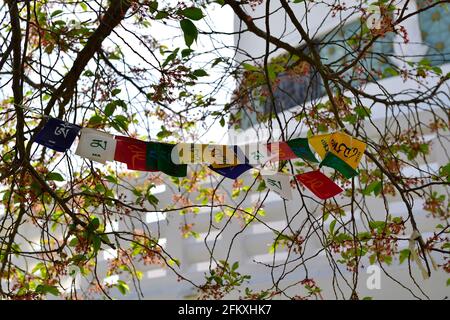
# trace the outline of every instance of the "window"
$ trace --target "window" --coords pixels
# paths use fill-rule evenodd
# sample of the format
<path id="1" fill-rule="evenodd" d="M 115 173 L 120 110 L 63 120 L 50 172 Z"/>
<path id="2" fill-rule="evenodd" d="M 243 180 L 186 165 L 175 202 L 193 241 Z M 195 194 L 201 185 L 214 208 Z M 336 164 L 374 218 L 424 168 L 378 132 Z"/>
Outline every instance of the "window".
<path id="1" fill-rule="evenodd" d="M 367 28 L 359 20 L 353 22 L 326 35 L 321 42 L 324 44 L 320 46 L 320 54 L 322 62 L 329 65 L 333 69 L 337 70 L 346 64 L 351 62 L 356 58 L 360 50 L 364 47 L 365 42 L 359 40 L 363 28 Z M 394 55 L 393 41 L 394 43 L 395 33 L 389 32 L 375 41 L 369 52 L 356 66 L 356 68 L 352 68 L 346 71 L 344 76 L 347 80 L 362 81 L 371 81 L 379 79 L 388 67 L 390 67 L 386 57 Z"/>
<path id="2" fill-rule="evenodd" d="M 433 66 L 440 65 L 444 63 L 448 63 L 450 60 L 450 12 L 449 14 L 450 6 L 443 4 L 441 5 L 437 5 L 418 14 L 422 40 L 428 47 L 427 58 Z M 430 5 L 431 3 L 425 0 L 416 0 L 419 9 Z"/>
<path id="3" fill-rule="evenodd" d="M 405 61 L 412 57 L 417 62 L 424 56 L 433 67 L 450 62 L 450 13 L 449 15 L 450 5 L 442 4 L 428 9 L 410 18 L 413 23 L 419 24 L 419 28 L 415 30 L 409 30 L 409 36 L 416 35 L 412 48 L 416 45 L 425 45 L 425 51 L 418 52 L 413 49 L 409 52 L 405 52 Z M 388 32 L 378 38 L 364 57 L 358 63 L 343 74 L 344 79 L 351 81 L 353 86 L 389 77 L 400 67 L 396 58 L 399 43 L 403 41 L 396 32 Z M 353 61 L 367 42 L 365 39 L 368 31 L 366 24 L 359 19 L 343 26 L 332 30 L 317 40 L 316 45 L 323 63 L 329 65 L 331 69 L 337 70 L 343 66 Z M 273 88 L 276 112 L 280 112 L 322 97 L 325 93 L 320 77 L 311 66 L 309 71 L 299 76 L 293 76 L 284 71 L 277 74 L 277 83 Z M 246 129 L 265 121 L 271 110 L 271 103 L 269 98 L 265 99 L 258 98 L 258 90 L 253 90 L 246 100 L 247 104 L 238 111 L 241 129 Z M 286 65 L 291 65 L 296 62 L 285 54 L 274 58 L 275 61 L 281 61 Z M 422 8 L 431 4 L 428 0 L 416 0 L 418 9 Z M 361 34 L 365 34 L 362 41 Z M 421 34 L 417 35 L 419 29 Z"/>
<path id="4" fill-rule="evenodd" d="M 305 103 L 315 99 L 320 98 L 323 94 L 322 86 L 320 77 L 316 71 L 306 63 L 287 54 L 284 54 L 274 58 L 270 63 L 268 68 L 279 69 L 284 70 L 276 72 L 276 79 L 272 85 L 272 90 L 275 103 L 275 112 L 277 113 Z M 255 86 L 246 96 L 246 106 L 242 106 L 240 110 L 240 124 L 241 128 L 246 129 L 252 126 L 256 126 L 266 118 L 271 112 L 273 106 L 271 97 L 267 94 L 268 89 L 266 84 Z M 301 49 L 307 54 L 307 48 Z"/>

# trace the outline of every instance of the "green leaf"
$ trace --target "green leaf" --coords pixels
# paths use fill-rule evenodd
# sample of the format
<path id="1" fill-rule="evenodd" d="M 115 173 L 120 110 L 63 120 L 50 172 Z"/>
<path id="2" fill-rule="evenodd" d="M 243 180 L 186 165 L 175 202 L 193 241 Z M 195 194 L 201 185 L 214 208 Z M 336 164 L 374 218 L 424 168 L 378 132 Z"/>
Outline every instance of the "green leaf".
<path id="1" fill-rule="evenodd" d="M 151 13 L 157 12 L 156 11 L 158 8 L 158 1 L 153 1 L 149 3 L 149 9 Z"/>
<path id="2" fill-rule="evenodd" d="M 100 225 L 100 222 L 98 218 L 96 217 L 94 217 L 90 222 L 88 226 L 88 228 L 92 231 L 94 231 L 98 229 Z"/>
<path id="3" fill-rule="evenodd" d="M 266 185 L 264 180 L 262 180 L 259 184 L 256 191 L 259 192 L 264 191 L 266 189 Z"/>
<path id="4" fill-rule="evenodd" d="M 382 232 L 386 225 L 387 224 L 383 221 L 369 221 L 369 227 L 372 229 L 376 229 L 380 232 Z"/>
<path id="5" fill-rule="evenodd" d="M 358 240 L 362 241 L 366 241 L 370 239 L 371 238 L 371 234 L 368 232 L 361 232 L 357 234 L 357 236 Z"/>
<path id="6" fill-rule="evenodd" d="M 182 57 L 184 58 L 188 57 L 192 52 L 193 54 L 194 50 L 188 49 L 183 49 L 181 52 Z"/>
<path id="7" fill-rule="evenodd" d="M 198 31 L 196 27 L 191 21 L 187 19 L 184 19 L 180 21 L 180 26 L 184 34 L 185 43 L 189 48 L 193 43 L 193 42 L 197 40 L 198 35 Z"/>
<path id="8" fill-rule="evenodd" d="M 353 114 L 349 114 L 347 115 L 342 119 L 346 122 L 349 122 L 351 124 L 356 124 L 357 120 L 357 116 Z"/>
<path id="9" fill-rule="evenodd" d="M 425 155 L 429 154 L 429 145 L 426 143 L 422 143 L 424 144 L 420 144 L 419 148 L 421 153 L 425 154 Z"/>
<path id="10" fill-rule="evenodd" d="M 200 8 L 192 7 L 191 8 L 187 8 L 180 11 L 180 14 L 187 18 L 193 20 L 197 20 L 195 21 L 202 19 L 204 16 L 202 11 Z"/>
<path id="11" fill-rule="evenodd" d="M 234 271 L 238 269 L 239 267 L 239 263 L 237 260 L 232 266 L 232 271 Z"/>
<path id="12" fill-rule="evenodd" d="M 46 285 L 42 285 L 42 284 L 37 286 L 35 291 L 38 293 L 46 294 L 49 293 L 55 296 L 59 296 L 59 290 L 54 286 Z"/>
<path id="13" fill-rule="evenodd" d="M 248 71 L 258 72 L 261 70 L 257 67 L 247 63 L 243 63 L 242 65 L 244 69 Z"/>
<path id="14" fill-rule="evenodd" d="M 441 167 L 439 171 L 440 176 L 445 177 L 447 177 L 447 182 L 450 182 L 450 162 L 448 163 L 444 166 Z"/>
<path id="15" fill-rule="evenodd" d="M 118 181 L 116 177 L 109 175 L 105 177 L 107 181 L 114 184 L 118 184 Z"/>
<path id="16" fill-rule="evenodd" d="M 54 10 L 56 11 L 52 12 L 51 17 L 52 18 L 61 14 L 62 12 L 63 14 L 63 10 Z"/>
<path id="17" fill-rule="evenodd" d="M 442 75 L 442 69 L 436 66 L 432 67 L 432 69 L 436 74 L 441 75 Z"/>
<path id="18" fill-rule="evenodd" d="M 402 264 L 407 258 L 408 260 L 408 258 L 410 254 L 410 250 L 409 249 L 405 249 L 400 251 L 399 260 L 400 264 Z"/>
<path id="19" fill-rule="evenodd" d="M 45 179 L 45 180 L 50 181 L 62 181 L 60 182 L 64 181 L 64 179 L 62 175 L 58 173 L 54 172 L 49 172 L 51 173 L 48 173 Z"/>
<path id="20" fill-rule="evenodd" d="M 220 223 L 222 220 L 224 216 L 224 213 L 223 212 L 219 212 L 215 214 L 215 221 L 216 223 Z"/>
<path id="21" fill-rule="evenodd" d="M 179 49 L 180 48 L 176 48 L 166 59 L 162 65 L 162 67 L 165 67 L 167 64 L 175 59 L 178 53 Z"/>
<path id="22" fill-rule="evenodd" d="M 129 122 L 127 118 L 128 117 L 126 117 L 122 115 L 116 115 L 114 118 L 114 123 L 116 123 L 119 127 L 125 131 L 129 130 L 128 129 Z M 120 131 L 119 129 L 118 131 Z"/>
<path id="23" fill-rule="evenodd" d="M 337 220 L 333 220 L 330 224 L 329 230 L 330 228 L 330 234 L 332 234 L 333 236 L 334 232 L 335 226 L 337 222 Z"/>
<path id="24" fill-rule="evenodd" d="M 172 134 L 172 132 L 168 130 L 167 130 L 165 126 L 161 126 L 161 131 L 157 133 L 157 138 L 159 139 L 163 139 L 167 137 L 170 137 Z"/>
<path id="25" fill-rule="evenodd" d="M 379 193 L 380 193 L 382 189 L 382 185 L 381 181 L 374 181 L 365 188 L 362 192 L 365 195 L 370 195 L 373 191 L 376 197 Z"/>
<path id="26" fill-rule="evenodd" d="M 370 109 L 363 106 L 358 106 L 354 109 L 358 116 L 363 119 L 366 117 L 370 117 L 371 113 L 371 111 Z"/>
<path id="27" fill-rule="evenodd" d="M 90 77 L 94 76 L 94 74 L 91 70 L 87 70 L 84 72 L 84 76 Z"/>
<path id="28" fill-rule="evenodd" d="M 95 235 L 92 242 L 93 246 L 93 249 L 96 254 L 100 249 L 101 247 L 101 238 L 99 236 Z"/>
<path id="29" fill-rule="evenodd" d="M 397 70 L 396 70 L 391 67 L 388 67 L 384 69 L 383 74 L 385 78 L 392 76 L 397 76 L 399 74 Z"/>
<path id="30" fill-rule="evenodd" d="M 226 126 L 225 125 L 225 120 L 223 116 L 220 120 L 220 122 L 219 122 L 222 127 Z"/>
<path id="31" fill-rule="evenodd" d="M 117 88 L 116 88 L 112 90 L 111 93 L 112 96 L 115 96 L 121 92 L 121 89 Z"/>
<path id="32" fill-rule="evenodd" d="M 219 64 L 219 63 L 224 61 L 224 59 L 222 58 L 216 58 L 213 63 L 212 66 L 212 68 Z"/>
<path id="33" fill-rule="evenodd" d="M 94 126 L 102 123 L 103 122 L 103 118 L 101 116 L 97 115 L 93 115 L 89 120 L 88 122 L 90 125 L 94 125 Z"/>
<path id="34" fill-rule="evenodd" d="M 272 65 L 268 65 L 267 68 L 268 76 L 269 80 L 273 81 L 274 80 L 276 79 L 276 74 L 274 68 L 274 66 Z"/>
<path id="35" fill-rule="evenodd" d="M 78 244 L 79 243 L 78 238 L 74 237 L 76 238 L 74 238 L 70 241 L 68 245 L 72 247 L 76 247 Z"/>
<path id="36" fill-rule="evenodd" d="M 171 266 L 177 265 L 179 268 L 181 264 L 179 260 L 174 258 L 173 258 L 168 260 L 168 264 Z"/>
<path id="37" fill-rule="evenodd" d="M 159 20 L 167 18 L 169 16 L 168 12 L 164 11 L 160 11 L 160 13 L 159 11 L 155 17 L 156 20 Z"/>
<path id="38" fill-rule="evenodd" d="M 116 285 L 115 285 L 122 294 L 124 295 L 129 291 L 129 287 L 124 281 L 120 280 L 118 280 Z"/>
<path id="39" fill-rule="evenodd" d="M 208 74 L 205 70 L 201 69 L 196 69 L 198 70 L 194 70 L 193 73 L 196 77 L 201 77 L 208 76 Z"/>
<path id="40" fill-rule="evenodd" d="M 116 103 L 114 102 L 109 102 L 106 106 L 104 112 L 107 117 L 111 116 L 114 112 L 116 108 Z"/>
<path id="41" fill-rule="evenodd" d="M 446 286 L 450 286 L 450 278 L 448 278 L 446 284 Z"/>

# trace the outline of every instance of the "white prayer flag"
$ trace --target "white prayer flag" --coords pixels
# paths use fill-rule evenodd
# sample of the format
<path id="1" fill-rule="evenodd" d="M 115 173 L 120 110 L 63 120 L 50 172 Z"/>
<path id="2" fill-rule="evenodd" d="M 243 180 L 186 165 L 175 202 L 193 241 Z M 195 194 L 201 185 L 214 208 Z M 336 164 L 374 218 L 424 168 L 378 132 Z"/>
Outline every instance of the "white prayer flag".
<path id="1" fill-rule="evenodd" d="M 113 135 L 93 129 L 87 128 L 83 128 L 81 131 L 81 135 L 79 143 L 75 154 L 88 159 L 99 162 L 104 164 L 107 161 L 113 161 L 116 147 L 116 141 Z"/>
<path id="2" fill-rule="evenodd" d="M 278 194 L 283 198 L 287 200 L 292 200 L 292 192 L 290 184 L 291 176 L 287 174 L 274 171 L 262 170 L 261 175 L 263 178 L 267 187 L 272 191 Z"/>

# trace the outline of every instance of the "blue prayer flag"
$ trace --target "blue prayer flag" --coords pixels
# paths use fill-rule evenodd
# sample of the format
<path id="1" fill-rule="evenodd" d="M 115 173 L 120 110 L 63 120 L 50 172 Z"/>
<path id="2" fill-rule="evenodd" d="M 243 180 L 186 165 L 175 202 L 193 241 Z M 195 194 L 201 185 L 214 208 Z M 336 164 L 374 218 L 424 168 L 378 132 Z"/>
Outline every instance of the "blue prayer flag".
<path id="1" fill-rule="evenodd" d="M 72 144 L 81 128 L 80 126 L 63 121 L 59 119 L 54 118 L 50 118 L 41 130 L 36 136 L 34 141 L 42 145 L 59 152 L 65 152 Z"/>
<path id="2" fill-rule="evenodd" d="M 221 168 L 215 168 L 211 166 L 209 166 L 210 169 L 226 177 L 231 179 L 235 179 L 248 170 L 252 168 L 252 166 L 246 163 L 245 164 L 241 164 L 234 166 L 227 167 Z"/>
<path id="3" fill-rule="evenodd" d="M 221 175 L 231 179 L 235 179 L 237 178 L 242 174 L 252 168 L 253 168 L 249 163 L 249 161 L 245 155 L 239 147 L 235 145 L 236 146 L 233 146 L 234 151 L 239 160 L 245 163 L 232 166 L 224 167 L 220 167 L 209 166 L 210 169 Z"/>

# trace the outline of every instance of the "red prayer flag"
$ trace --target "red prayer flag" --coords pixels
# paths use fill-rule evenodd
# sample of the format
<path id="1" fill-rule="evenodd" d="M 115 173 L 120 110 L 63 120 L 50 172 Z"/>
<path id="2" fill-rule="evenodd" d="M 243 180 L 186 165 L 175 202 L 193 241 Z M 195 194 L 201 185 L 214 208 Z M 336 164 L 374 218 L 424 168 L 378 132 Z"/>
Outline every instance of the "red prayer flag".
<path id="1" fill-rule="evenodd" d="M 154 170 L 148 170 L 147 167 L 146 162 L 147 142 L 128 137 L 120 136 L 116 136 L 115 138 L 117 141 L 115 153 L 114 160 L 120 162 L 127 164 L 127 168 L 131 170 L 148 171 L 156 171 Z"/>
<path id="2" fill-rule="evenodd" d="M 312 171 L 306 173 L 295 175 L 296 179 L 299 181 L 318 197 L 323 200 L 333 197 L 342 192 L 343 190 L 329 178 L 319 171 Z"/>
<path id="3" fill-rule="evenodd" d="M 267 144 L 267 147 L 269 151 L 273 154 L 278 154 L 278 161 L 287 160 L 298 158 L 298 157 L 292 150 L 289 145 L 285 142 L 280 142 L 276 143 L 271 143 Z"/>

